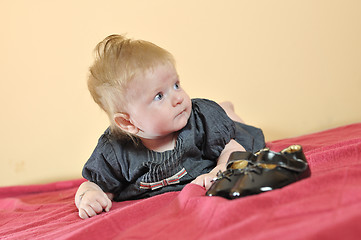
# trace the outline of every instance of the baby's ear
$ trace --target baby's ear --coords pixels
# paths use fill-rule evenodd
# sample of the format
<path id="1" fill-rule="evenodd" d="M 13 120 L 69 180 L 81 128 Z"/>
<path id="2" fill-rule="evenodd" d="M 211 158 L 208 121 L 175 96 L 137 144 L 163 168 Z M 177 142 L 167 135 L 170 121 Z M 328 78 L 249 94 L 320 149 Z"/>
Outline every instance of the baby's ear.
<path id="1" fill-rule="evenodd" d="M 134 125 L 130 119 L 130 118 L 129 114 L 125 113 L 117 113 L 115 114 L 114 115 L 114 120 L 117 126 L 122 130 L 126 132 L 134 135 L 138 133 L 139 131 L 139 129 Z"/>

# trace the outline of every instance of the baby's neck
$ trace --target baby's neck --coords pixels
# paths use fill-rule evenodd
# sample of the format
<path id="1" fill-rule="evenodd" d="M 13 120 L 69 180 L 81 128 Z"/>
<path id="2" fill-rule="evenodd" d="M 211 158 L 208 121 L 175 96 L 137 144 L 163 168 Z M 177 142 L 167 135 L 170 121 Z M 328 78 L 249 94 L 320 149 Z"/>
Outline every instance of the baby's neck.
<path id="1" fill-rule="evenodd" d="M 141 139 L 142 142 L 144 146 L 151 150 L 158 152 L 163 152 L 165 151 L 174 149 L 176 142 L 178 134 L 177 132 L 161 137 L 152 139 L 142 138 Z"/>

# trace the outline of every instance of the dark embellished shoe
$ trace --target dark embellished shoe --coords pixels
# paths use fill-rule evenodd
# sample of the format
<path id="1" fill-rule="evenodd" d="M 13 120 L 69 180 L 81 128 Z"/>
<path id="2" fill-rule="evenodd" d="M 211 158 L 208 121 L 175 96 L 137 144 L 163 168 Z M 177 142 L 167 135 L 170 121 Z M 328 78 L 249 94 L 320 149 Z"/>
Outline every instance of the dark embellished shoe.
<path id="1" fill-rule="evenodd" d="M 227 170 L 223 172 L 218 173 L 217 177 L 212 185 L 205 195 L 211 196 L 219 196 L 232 199 L 264 192 L 283 187 L 297 181 L 310 176 L 310 170 L 301 146 L 299 145 L 292 145 L 280 152 L 273 152 L 266 148 L 254 154 L 247 152 L 233 152 L 230 156 L 227 165 Z"/>

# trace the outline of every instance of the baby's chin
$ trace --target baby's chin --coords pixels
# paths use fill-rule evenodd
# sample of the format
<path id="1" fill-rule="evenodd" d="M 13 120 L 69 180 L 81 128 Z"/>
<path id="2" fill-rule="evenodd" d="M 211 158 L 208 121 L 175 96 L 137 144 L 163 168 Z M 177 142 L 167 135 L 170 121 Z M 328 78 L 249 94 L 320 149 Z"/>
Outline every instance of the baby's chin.
<path id="1" fill-rule="evenodd" d="M 179 126 L 175 129 L 178 129 L 174 131 L 179 131 L 183 129 L 187 124 L 189 119 L 189 116 L 185 117 L 183 120 L 182 118 L 183 121 L 179 123 Z"/>

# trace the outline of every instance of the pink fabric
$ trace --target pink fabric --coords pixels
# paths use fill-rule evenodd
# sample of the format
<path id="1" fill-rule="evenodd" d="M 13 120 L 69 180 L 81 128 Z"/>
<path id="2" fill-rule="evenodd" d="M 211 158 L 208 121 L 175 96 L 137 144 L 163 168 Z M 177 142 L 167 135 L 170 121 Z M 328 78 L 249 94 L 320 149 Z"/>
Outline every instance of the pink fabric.
<path id="1" fill-rule="evenodd" d="M 0 239 L 278 239 L 359 239 L 361 231 L 361 123 L 358 123 L 303 136 L 270 142 L 267 145 L 273 150 L 278 151 L 292 144 L 301 144 L 309 161 L 312 173 L 311 177 L 280 189 L 235 200 L 228 200 L 218 197 L 206 197 L 204 188 L 189 183 L 181 192 L 172 192 L 141 200 L 114 203 L 110 212 L 101 214 L 88 220 L 82 220 L 78 217 L 73 198 L 77 188 L 83 180 L 66 181 L 43 185 L 7 187 L 0 188 Z"/>

